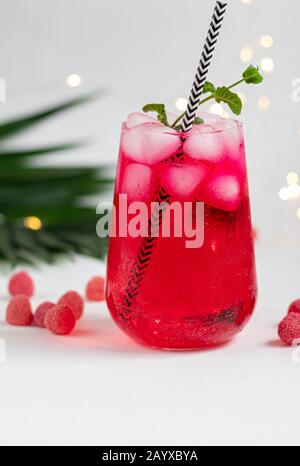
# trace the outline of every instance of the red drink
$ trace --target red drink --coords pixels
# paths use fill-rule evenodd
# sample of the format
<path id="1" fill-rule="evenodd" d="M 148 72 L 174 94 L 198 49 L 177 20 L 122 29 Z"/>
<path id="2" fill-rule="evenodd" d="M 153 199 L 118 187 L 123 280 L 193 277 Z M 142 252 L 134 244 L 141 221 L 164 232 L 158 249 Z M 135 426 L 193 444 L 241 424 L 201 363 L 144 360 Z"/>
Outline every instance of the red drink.
<path id="1" fill-rule="evenodd" d="M 139 201 L 150 205 L 162 191 L 169 205 L 176 201 L 183 209 L 186 203 L 192 204 L 194 220 L 197 202 L 203 201 L 205 205 L 204 224 L 204 244 L 197 248 L 187 248 L 187 236 L 183 233 L 180 238 L 174 233 L 175 219 L 171 216 L 170 237 L 143 238 L 139 237 L 111 237 L 108 264 L 107 301 L 112 317 L 125 332 L 140 342 L 152 347 L 168 349 L 193 349 L 218 345 L 226 343 L 245 326 L 254 309 L 256 297 L 256 274 L 245 157 L 245 151 L 242 128 L 238 122 L 208 115 L 204 116 L 205 124 L 197 126 L 189 133 L 183 134 L 152 121 L 149 116 L 133 114 L 123 127 L 115 196 L 115 207 L 118 215 L 123 216 L 121 211 L 120 194 L 128 194 L 128 203 Z M 135 216 L 128 214 L 128 222 Z"/>

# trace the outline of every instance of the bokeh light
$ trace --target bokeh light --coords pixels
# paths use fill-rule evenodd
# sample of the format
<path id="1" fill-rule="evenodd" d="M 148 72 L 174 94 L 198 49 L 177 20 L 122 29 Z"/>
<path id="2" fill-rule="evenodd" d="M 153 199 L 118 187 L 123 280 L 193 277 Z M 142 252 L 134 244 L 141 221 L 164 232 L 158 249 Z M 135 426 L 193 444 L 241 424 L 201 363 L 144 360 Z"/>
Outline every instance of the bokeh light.
<path id="1" fill-rule="evenodd" d="M 25 228 L 35 231 L 38 231 L 42 229 L 42 222 L 39 218 L 34 216 L 30 216 L 30 217 L 25 218 L 24 223 Z"/>
<path id="2" fill-rule="evenodd" d="M 274 42 L 274 38 L 270 35 L 263 35 L 260 39 L 260 45 L 265 48 L 269 48 L 273 46 Z"/>
<path id="3" fill-rule="evenodd" d="M 274 68 L 274 62 L 272 58 L 266 57 L 261 60 L 261 67 L 264 72 L 269 74 L 273 72 Z"/>
<path id="4" fill-rule="evenodd" d="M 77 74 L 70 74 L 66 79 L 66 84 L 70 87 L 75 88 L 80 86 L 82 82 L 82 81 L 81 77 Z"/>
<path id="5" fill-rule="evenodd" d="M 243 62 L 248 63 L 252 61 L 254 54 L 254 50 L 252 46 L 246 46 L 242 48 L 240 53 L 240 57 Z"/>
<path id="6" fill-rule="evenodd" d="M 269 97 L 265 96 L 261 96 L 258 100 L 258 107 L 261 111 L 266 112 L 270 109 L 271 105 L 271 101 Z"/>
<path id="7" fill-rule="evenodd" d="M 186 111 L 188 103 L 188 100 L 185 98 L 181 98 L 183 97 L 179 98 L 175 101 L 175 106 L 178 110 L 183 112 Z"/>
<path id="8" fill-rule="evenodd" d="M 286 180 L 287 178 L 287 183 L 290 185 L 294 185 L 298 183 L 299 181 L 299 175 L 295 172 L 289 172 L 287 175 Z"/>

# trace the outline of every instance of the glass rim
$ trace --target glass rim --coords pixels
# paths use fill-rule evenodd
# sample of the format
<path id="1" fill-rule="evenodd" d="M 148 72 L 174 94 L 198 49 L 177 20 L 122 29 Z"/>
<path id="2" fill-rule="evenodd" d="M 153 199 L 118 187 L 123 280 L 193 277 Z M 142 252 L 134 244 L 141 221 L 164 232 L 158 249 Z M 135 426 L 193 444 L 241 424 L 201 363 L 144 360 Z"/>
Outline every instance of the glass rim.
<path id="1" fill-rule="evenodd" d="M 178 131 L 174 130 L 176 129 L 169 128 L 165 126 L 166 130 L 161 133 L 172 136 L 181 136 L 181 137 L 190 135 L 191 131 L 195 130 L 194 131 L 193 135 L 198 134 L 204 135 L 209 134 L 214 134 L 223 133 L 230 130 L 235 129 L 242 129 L 244 124 L 240 121 L 232 118 L 221 118 L 220 122 L 230 122 L 231 124 L 223 128 L 215 129 L 211 125 L 203 123 L 204 125 L 212 129 L 206 132 L 200 131 L 202 132 L 197 132 L 197 128 L 195 125 L 192 130 L 188 132 Z M 154 131 L 154 126 L 157 123 L 148 122 L 150 123 L 144 123 L 140 125 L 137 125 L 131 128 L 127 127 L 127 123 L 126 121 L 122 123 L 122 130 L 126 130 L 128 131 L 132 129 L 138 128 L 138 127 L 143 125 L 143 131 L 150 131 L 148 132 Z"/>

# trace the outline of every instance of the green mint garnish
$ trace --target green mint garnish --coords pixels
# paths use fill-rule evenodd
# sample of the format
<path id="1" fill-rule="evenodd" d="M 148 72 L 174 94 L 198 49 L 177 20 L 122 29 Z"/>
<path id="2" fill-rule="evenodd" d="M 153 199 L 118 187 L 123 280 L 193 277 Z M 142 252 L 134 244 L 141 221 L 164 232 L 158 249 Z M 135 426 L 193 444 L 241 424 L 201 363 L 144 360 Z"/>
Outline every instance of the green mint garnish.
<path id="1" fill-rule="evenodd" d="M 216 90 L 213 94 L 213 98 L 215 99 L 217 103 L 221 103 L 222 102 L 228 105 L 233 113 L 236 115 L 240 115 L 242 110 L 242 102 L 239 96 L 235 93 L 231 92 L 228 87 L 223 86 L 225 87 L 220 87 L 216 89 Z"/>
<path id="2" fill-rule="evenodd" d="M 204 123 L 204 120 L 199 117 L 196 117 L 194 121 L 195 126 L 196 125 L 200 125 Z"/>
<path id="3" fill-rule="evenodd" d="M 258 84 L 262 83 L 264 78 L 263 77 L 260 73 L 258 67 L 255 67 L 252 65 L 251 64 L 243 74 L 243 77 L 246 83 L 249 84 Z"/>
<path id="4" fill-rule="evenodd" d="M 211 82 L 207 81 L 206 82 L 203 89 L 203 93 L 205 94 L 210 93 L 214 93 L 216 91 L 216 87 Z"/>
<path id="5" fill-rule="evenodd" d="M 257 85 L 262 83 L 264 79 L 260 72 L 258 67 L 250 65 L 244 72 L 240 80 L 229 86 L 225 86 L 217 87 L 212 83 L 208 81 L 204 84 L 203 94 L 210 94 L 199 103 L 199 106 L 204 104 L 214 99 L 218 103 L 224 103 L 228 105 L 232 112 L 236 115 L 240 115 L 242 110 L 243 105 L 239 95 L 230 90 L 243 83 Z M 156 112 L 158 120 L 165 125 L 169 126 L 166 113 L 165 106 L 164 104 L 150 104 L 143 108 L 144 112 Z M 177 130 L 181 130 L 180 122 L 184 117 L 185 113 L 182 113 L 177 119 L 171 127 Z M 197 125 L 202 124 L 205 122 L 197 116 L 193 122 Z"/>
<path id="6" fill-rule="evenodd" d="M 150 112 L 154 112 L 157 113 L 157 119 L 162 123 L 167 126 L 169 126 L 166 112 L 165 105 L 163 104 L 148 104 L 143 107 L 143 111 L 146 113 Z"/>

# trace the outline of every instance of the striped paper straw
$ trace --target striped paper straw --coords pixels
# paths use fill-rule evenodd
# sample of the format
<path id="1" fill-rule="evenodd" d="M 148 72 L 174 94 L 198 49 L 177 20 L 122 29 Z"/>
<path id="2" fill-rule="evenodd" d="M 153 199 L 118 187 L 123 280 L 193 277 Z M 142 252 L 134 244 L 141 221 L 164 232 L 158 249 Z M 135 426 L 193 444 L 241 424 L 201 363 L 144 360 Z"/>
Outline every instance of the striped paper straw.
<path id="1" fill-rule="evenodd" d="M 120 313 L 119 314 L 124 326 L 127 326 L 130 322 L 134 314 L 132 306 L 136 297 L 140 294 L 140 287 L 143 281 L 145 274 L 150 263 L 157 236 L 161 225 L 162 217 L 166 210 L 169 203 L 170 197 L 163 188 L 161 188 L 154 202 L 158 204 L 148 224 L 148 235 L 143 241 L 136 259 L 130 272 L 129 280 L 123 296 Z"/>
<path id="2" fill-rule="evenodd" d="M 129 281 L 123 296 L 120 313 L 120 317 L 124 326 L 129 326 L 134 316 L 133 304 L 140 292 L 140 288 L 147 270 L 150 264 L 156 239 L 152 234 L 152 230 L 159 230 L 161 223 L 162 216 L 170 200 L 170 196 L 162 188 L 158 194 L 156 202 L 161 203 L 161 209 L 154 213 L 153 218 L 150 220 L 148 228 L 148 237 L 144 239 L 135 262 L 130 272 Z M 198 69 L 189 100 L 188 107 L 183 120 L 183 131 L 188 131 L 192 128 L 209 68 L 222 24 L 226 9 L 227 3 L 218 1 L 216 5 L 212 20 L 206 41 Z"/>
<path id="3" fill-rule="evenodd" d="M 226 11 L 227 3 L 223 2 L 217 1 L 211 23 L 206 40 L 200 61 L 189 99 L 188 106 L 183 120 L 182 127 L 184 132 L 191 130 L 194 122 L 201 97 L 213 55 Z"/>

